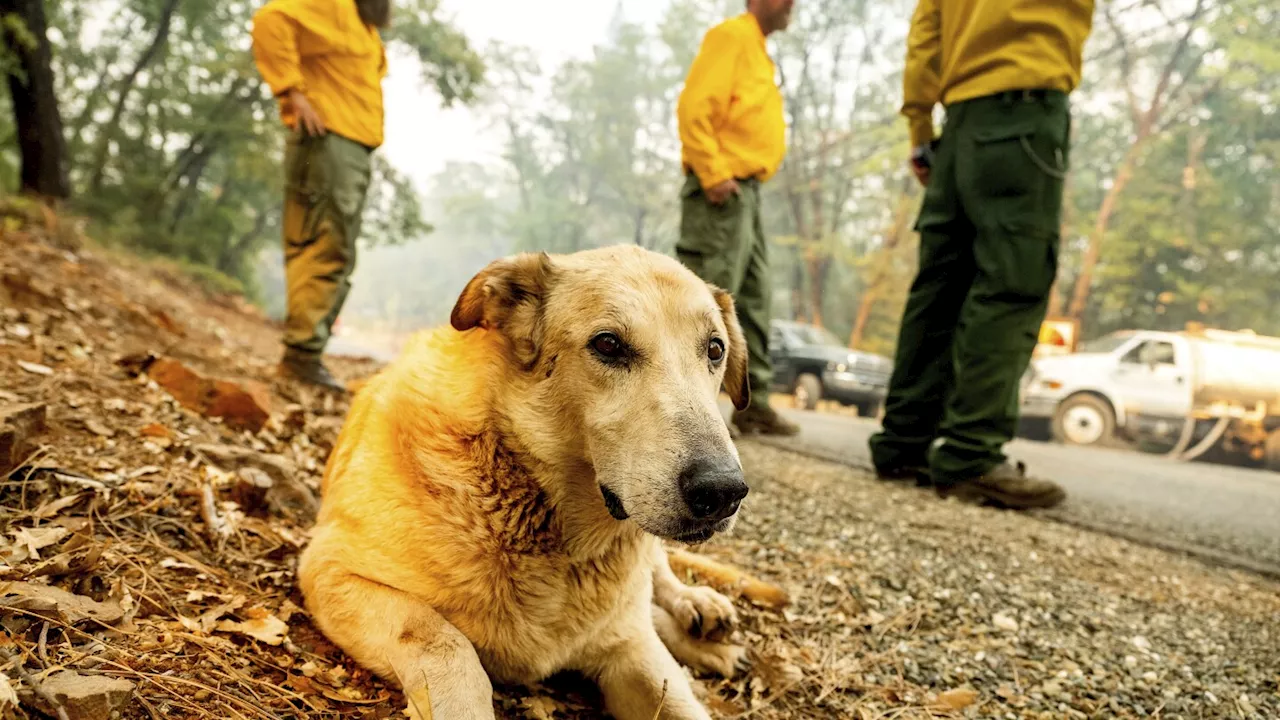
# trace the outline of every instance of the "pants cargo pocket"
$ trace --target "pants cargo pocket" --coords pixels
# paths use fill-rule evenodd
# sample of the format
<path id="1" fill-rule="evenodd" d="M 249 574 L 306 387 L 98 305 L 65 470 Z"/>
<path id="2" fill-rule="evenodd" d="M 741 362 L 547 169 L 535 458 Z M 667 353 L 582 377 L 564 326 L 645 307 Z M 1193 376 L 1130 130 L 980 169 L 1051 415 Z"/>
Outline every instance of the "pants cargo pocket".
<path id="1" fill-rule="evenodd" d="M 327 136 L 315 137 L 299 132 L 290 137 L 287 145 L 285 186 L 286 202 L 295 215 L 288 224 L 286 235 L 286 244 L 294 247 L 303 247 L 315 242 L 324 232 L 325 206 L 331 199 L 331 184 L 332 170 L 327 151 Z"/>
<path id="2" fill-rule="evenodd" d="M 682 209 L 680 238 L 676 250 L 681 261 L 705 281 L 734 292 L 741 281 L 739 269 L 742 253 L 750 249 L 749 244 L 744 244 L 744 238 L 749 237 L 750 220 L 747 216 L 747 206 L 740 195 L 732 196 L 719 206 L 710 204 L 695 177 L 691 176 L 682 190 Z"/>
<path id="3" fill-rule="evenodd" d="M 975 260 L 981 275 L 978 285 L 987 295 L 1018 303 L 1036 303 L 1047 297 L 1057 273 L 1063 186 L 1066 170 L 1067 124 L 1064 117 L 1033 105 L 1021 109 L 1022 116 L 975 128 L 972 132 L 972 160 L 968 175 L 972 189 L 964 202 L 977 230 Z"/>
<path id="4" fill-rule="evenodd" d="M 1038 302 L 1047 296 L 1055 279 L 1058 267 L 1059 232 L 1047 232 L 1038 227 L 1005 223 L 993 228 L 981 229 L 975 245 L 975 260 L 984 277 L 983 285 L 989 288 L 993 297 L 1015 302 Z"/>

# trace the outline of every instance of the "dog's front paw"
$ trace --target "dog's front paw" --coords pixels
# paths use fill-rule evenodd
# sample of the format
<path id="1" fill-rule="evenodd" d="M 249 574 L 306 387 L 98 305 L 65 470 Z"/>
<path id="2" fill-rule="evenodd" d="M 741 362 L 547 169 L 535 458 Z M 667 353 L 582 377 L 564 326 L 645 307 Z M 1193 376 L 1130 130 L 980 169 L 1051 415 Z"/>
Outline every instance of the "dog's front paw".
<path id="1" fill-rule="evenodd" d="M 672 615 L 692 638 L 716 642 L 720 642 L 731 636 L 738 624 L 737 612 L 730 600 L 720 593 L 708 587 L 695 586 L 687 587 L 671 608 Z"/>
<path id="2" fill-rule="evenodd" d="M 712 673 L 731 680 L 748 671 L 752 665 L 747 648 L 742 646 L 719 643 L 712 644 L 700 644 L 696 653 L 697 657 L 691 665 L 705 673 Z"/>

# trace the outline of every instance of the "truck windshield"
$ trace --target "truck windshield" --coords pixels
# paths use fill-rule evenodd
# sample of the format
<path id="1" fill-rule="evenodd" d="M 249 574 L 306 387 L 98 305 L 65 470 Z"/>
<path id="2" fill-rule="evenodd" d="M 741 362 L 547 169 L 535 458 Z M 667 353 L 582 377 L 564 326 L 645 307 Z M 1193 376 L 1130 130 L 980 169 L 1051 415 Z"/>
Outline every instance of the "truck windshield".
<path id="1" fill-rule="evenodd" d="M 1079 347 L 1078 352 L 1083 353 L 1095 353 L 1102 354 L 1109 353 L 1117 349 L 1132 337 L 1132 333 L 1122 332 L 1117 332 L 1089 341 L 1082 343 Z"/>

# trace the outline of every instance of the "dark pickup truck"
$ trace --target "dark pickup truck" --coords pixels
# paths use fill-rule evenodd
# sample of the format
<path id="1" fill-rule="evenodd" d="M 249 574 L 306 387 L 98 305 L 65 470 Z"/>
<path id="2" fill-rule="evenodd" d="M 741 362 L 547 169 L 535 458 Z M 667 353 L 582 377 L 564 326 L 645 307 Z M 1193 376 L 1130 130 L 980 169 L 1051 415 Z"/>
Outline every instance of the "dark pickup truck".
<path id="1" fill-rule="evenodd" d="M 855 406 L 860 416 L 875 417 L 880 413 L 892 369 L 892 361 L 878 355 L 849 349 L 827 330 L 791 321 L 776 320 L 771 323 L 770 354 L 774 368 L 774 390 L 792 393 L 799 408 L 812 409 L 823 399 L 833 400 L 847 406 Z"/>

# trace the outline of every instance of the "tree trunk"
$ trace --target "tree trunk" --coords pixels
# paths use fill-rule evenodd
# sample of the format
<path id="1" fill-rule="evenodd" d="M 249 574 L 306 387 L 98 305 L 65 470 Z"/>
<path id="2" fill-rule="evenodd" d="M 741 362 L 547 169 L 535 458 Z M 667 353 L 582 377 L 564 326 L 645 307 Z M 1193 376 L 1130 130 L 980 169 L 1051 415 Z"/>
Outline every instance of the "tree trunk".
<path id="1" fill-rule="evenodd" d="M 859 349 L 863 341 L 872 310 L 879 299 L 879 287 L 873 286 L 867 290 L 859 306 L 848 344 L 850 349 Z"/>
<path id="2" fill-rule="evenodd" d="M 910 230 L 911 211 L 913 204 L 915 180 L 909 178 L 903 188 L 894 211 L 892 223 L 886 231 L 885 242 L 879 253 L 883 256 L 883 262 L 877 269 L 860 303 L 848 344 L 850 349 L 858 349 L 863 342 L 872 311 L 883 295 L 885 286 L 890 281 L 888 267 L 893 261 L 892 254 Z"/>
<path id="3" fill-rule="evenodd" d="M 823 312 L 823 298 L 826 277 L 830 266 L 830 260 L 820 256 L 815 250 L 811 250 L 807 253 L 806 266 L 809 276 L 810 305 L 811 313 L 809 320 L 811 324 L 819 328 L 824 327 Z"/>
<path id="4" fill-rule="evenodd" d="M 789 289 L 792 309 L 792 319 L 802 323 L 806 320 L 805 303 L 803 290 L 804 282 L 804 270 L 802 264 L 803 260 L 798 245 L 792 245 L 791 252 L 792 257 L 791 268 L 791 280 Z"/>
<path id="5" fill-rule="evenodd" d="M 127 99 L 134 87 L 138 76 L 156 57 L 167 41 L 172 19 L 179 0 L 168 0 L 162 9 L 155 33 L 150 43 L 129 72 L 121 81 L 119 91 L 109 120 L 102 130 L 96 146 L 93 161 L 91 167 L 93 175 L 90 183 L 90 192 L 96 194 L 100 189 L 105 175 L 106 161 L 110 143 L 117 133 Z"/>
<path id="6" fill-rule="evenodd" d="M 1100 247 L 1121 194 L 1131 179 L 1139 150 L 1142 144 L 1142 137 L 1130 147 L 1122 161 L 1100 207 L 1082 262 L 1080 273 L 1077 277 L 1068 314 L 1071 319 L 1081 319 L 1088 305 L 1093 275 L 1100 253 Z"/>
<path id="7" fill-rule="evenodd" d="M 8 79 L 21 154 L 21 191 L 44 197 L 63 199 L 71 194 L 66 162 L 67 148 L 55 90 L 51 48 L 47 35 L 47 24 L 42 0 L 0 0 L 0 15 L 13 15 L 20 19 L 27 32 L 5 25 L 3 32 L 4 43 L 16 57 L 22 75 L 11 74 Z"/>
<path id="8" fill-rule="evenodd" d="M 211 159 L 216 151 L 216 146 L 208 146 L 194 163 L 186 177 L 187 183 L 178 199 L 173 211 L 169 228 L 169 235 L 175 235 L 180 224 L 190 211 L 199 193 L 199 183 Z"/>

